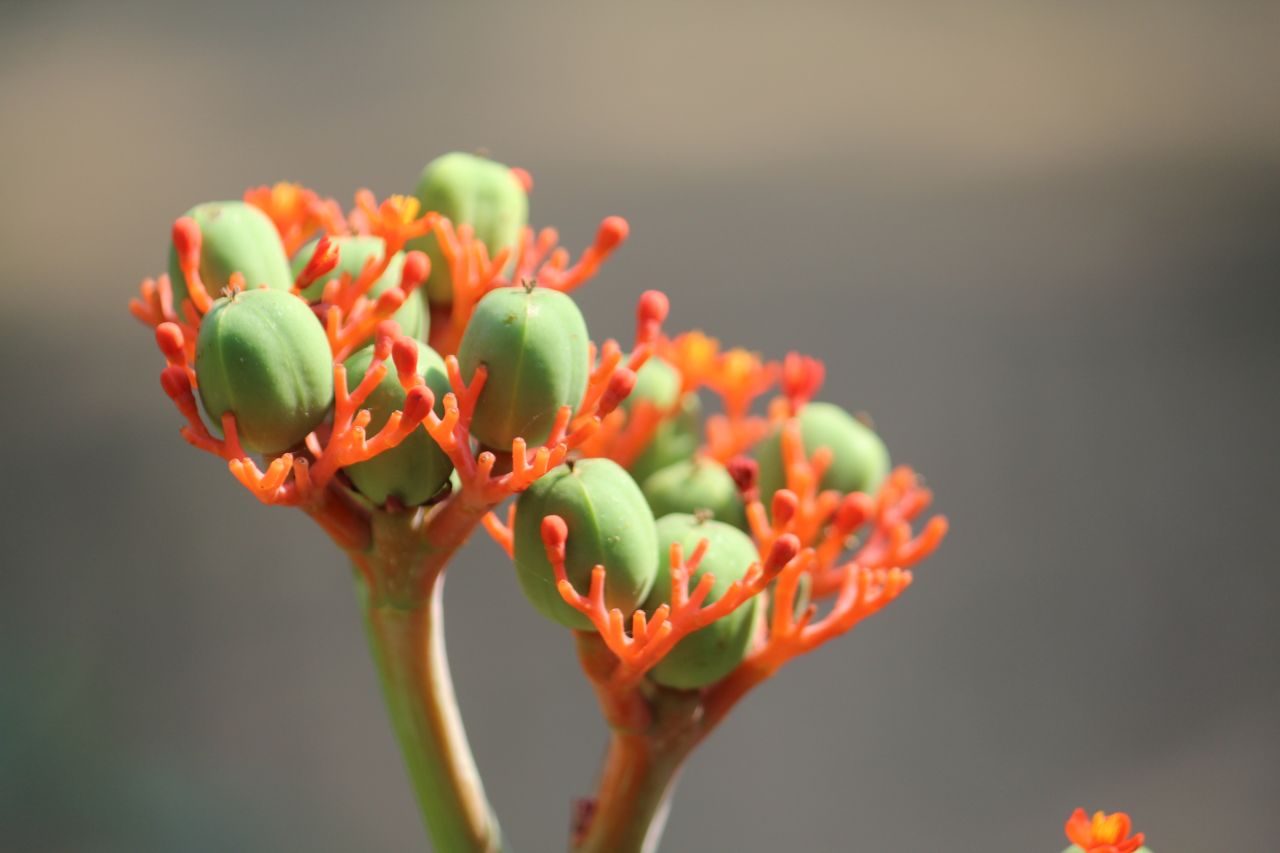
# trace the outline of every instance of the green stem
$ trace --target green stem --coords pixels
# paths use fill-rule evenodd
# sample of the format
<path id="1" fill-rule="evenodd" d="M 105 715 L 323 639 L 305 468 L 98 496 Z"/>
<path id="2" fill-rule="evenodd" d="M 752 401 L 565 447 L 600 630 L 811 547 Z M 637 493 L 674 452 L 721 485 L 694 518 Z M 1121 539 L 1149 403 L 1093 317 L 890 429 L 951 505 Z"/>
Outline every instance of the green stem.
<path id="1" fill-rule="evenodd" d="M 604 765 L 599 791 L 585 831 L 575 844 L 574 853 L 646 853 L 656 850 L 663 829 L 670 800 L 685 754 L 683 750 L 666 750 L 660 742 L 646 735 L 614 731 Z"/>
<path id="2" fill-rule="evenodd" d="M 462 504 L 450 500 L 423 530 L 414 528 L 412 513 L 374 513 L 372 542 L 368 550 L 350 554 L 361 578 L 360 589 L 369 640 L 393 726 L 435 850 L 445 853 L 495 853 L 504 849 L 499 824 L 487 801 L 459 713 L 445 653 L 442 608 L 443 571 L 445 564 L 474 528 L 488 507 Z"/>

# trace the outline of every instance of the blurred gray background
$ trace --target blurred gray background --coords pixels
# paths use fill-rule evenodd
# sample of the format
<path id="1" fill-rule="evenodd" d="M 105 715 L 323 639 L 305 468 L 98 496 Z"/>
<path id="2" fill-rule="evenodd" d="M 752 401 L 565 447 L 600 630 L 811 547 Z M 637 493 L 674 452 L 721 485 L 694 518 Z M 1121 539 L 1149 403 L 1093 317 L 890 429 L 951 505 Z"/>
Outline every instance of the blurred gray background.
<path id="1" fill-rule="evenodd" d="M 154 1 L 0 5 L 0 172 L 5 479 L 0 580 L 0 849 L 7 851 L 401 851 L 427 843 L 385 720 L 343 559 L 301 514 L 261 507 L 214 460 L 186 446 L 156 378 L 162 365 L 149 333 L 124 310 L 140 279 L 164 269 L 168 224 L 190 205 L 286 178 L 349 201 L 357 187 L 407 192 L 425 161 L 447 149 L 484 147 L 535 175 L 534 221 L 557 225 L 576 254 L 607 213 L 629 217 L 633 239 L 580 299 L 597 336 L 629 334 L 635 296 L 653 286 L 671 294 L 674 321 L 777 356 L 796 346 L 828 362 L 827 398 L 871 411 L 898 458 L 926 472 L 954 531 L 904 600 L 754 694 L 693 760 L 680 786 L 664 850 L 1060 851 L 1062 822 L 1074 806 L 1129 810 L 1159 852 L 1274 850 L 1280 827 L 1280 625 L 1277 620 L 1280 249 L 1280 9 L 1273 3 L 1124 2 L 488 4 L 175 3 Z M 448 635 L 462 705 L 490 794 L 519 850 L 562 850 L 572 796 L 589 793 L 606 734 L 565 634 L 527 608 L 498 549 L 481 534 L 449 574 Z"/>

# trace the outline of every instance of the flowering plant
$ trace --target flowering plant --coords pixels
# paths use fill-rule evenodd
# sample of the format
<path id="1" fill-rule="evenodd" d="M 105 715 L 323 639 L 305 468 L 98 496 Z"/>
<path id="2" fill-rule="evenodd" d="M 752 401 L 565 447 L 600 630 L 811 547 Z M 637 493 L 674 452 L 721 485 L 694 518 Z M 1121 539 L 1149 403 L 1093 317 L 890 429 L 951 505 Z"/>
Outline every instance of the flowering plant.
<path id="1" fill-rule="evenodd" d="M 378 200 L 361 190 L 351 210 L 292 183 L 251 189 L 238 201 L 198 205 L 173 224 L 170 272 L 144 282 L 130 309 L 154 334 L 165 361 L 160 383 L 185 420 L 186 441 L 225 460 L 231 474 L 263 504 L 296 507 L 318 522 L 353 565 L 386 702 L 431 838 L 438 850 L 503 850 L 504 839 L 485 795 L 455 701 L 443 643 L 442 578 L 451 557 L 482 526 L 512 557 L 518 581 L 535 609 L 569 630 L 612 734 L 597 794 L 576 804 L 571 845 L 580 852 L 652 849 L 676 775 L 690 754 L 744 696 L 794 658 L 829 642 L 897 599 L 912 584 L 912 567 L 935 550 L 947 531 L 943 517 L 924 518 L 932 496 L 912 468 L 890 468 L 888 452 L 869 422 L 815 398 L 825 377 L 822 362 L 793 352 L 776 362 L 696 332 L 667 333 L 668 298 L 656 290 L 640 295 L 631 347 L 590 341 L 585 321 L 569 293 L 592 277 L 629 236 L 625 219 L 604 218 L 593 243 L 573 262 L 553 229 L 527 226 L 530 175 L 475 155 L 449 153 L 426 166 L 415 195 Z M 1108 824 L 1070 836 L 1086 851 L 1134 849 L 1086 845 L 1111 833 Z M 703 416 L 704 395 L 718 397 L 720 411 Z"/>

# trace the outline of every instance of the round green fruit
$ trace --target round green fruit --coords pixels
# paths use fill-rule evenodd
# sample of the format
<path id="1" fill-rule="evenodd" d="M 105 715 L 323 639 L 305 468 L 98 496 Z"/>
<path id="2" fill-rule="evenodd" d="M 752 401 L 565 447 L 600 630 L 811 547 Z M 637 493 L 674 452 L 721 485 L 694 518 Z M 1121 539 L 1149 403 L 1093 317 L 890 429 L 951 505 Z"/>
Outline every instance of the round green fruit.
<path id="1" fill-rule="evenodd" d="M 638 402 L 648 402 L 660 411 L 670 408 L 676 401 L 682 385 L 681 375 L 670 363 L 656 356 L 651 356 L 644 363 L 636 374 L 636 382 L 632 391 L 621 403 L 619 408 L 629 413 Z"/>
<path id="2" fill-rule="evenodd" d="M 563 405 L 578 406 L 585 392 L 589 373 L 587 329 L 580 310 L 566 294 L 543 288 L 518 286 L 495 289 L 480 300 L 464 333 L 457 355 L 462 375 L 468 383 L 480 364 L 487 367 L 487 379 L 478 398 L 470 432 L 484 445 L 508 451 L 514 438 L 522 436 L 531 447 L 543 443 L 549 436 L 558 411 Z"/>
<path id="3" fill-rule="evenodd" d="M 711 573 L 715 580 L 704 606 L 717 601 L 733 582 L 742 578 L 759 557 L 753 541 L 741 531 L 727 524 L 686 514 L 671 514 L 658 519 L 657 528 L 661 569 L 643 608 L 651 614 L 662 604 L 670 602 L 672 588 L 669 555 L 671 544 L 680 542 L 686 561 L 704 538 L 708 541 L 708 547 L 698 567 L 689 580 L 689 592 L 693 591 L 702 575 Z M 655 683 L 678 689 L 696 689 L 718 681 L 734 669 L 746 657 L 757 623 L 759 598 L 753 598 L 726 616 L 684 638 L 650 671 L 649 676 Z"/>
<path id="4" fill-rule="evenodd" d="M 438 493 L 454 472 L 450 459 L 425 430 L 420 426 L 398 445 L 367 460 L 344 469 L 356 489 L 380 506 L 393 496 L 406 506 L 415 506 L 426 502 Z M 363 405 L 371 412 L 371 420 L 365 432 L 371 436 L 384 426 L 392 412 L 403 409 L 406 393 L 397 376 L 395 365 L 387 358 L 388 372 Z M 443 398 L 450 390 L 444 362 L 434 350 L 418 341 L 417 370 L 435 396 L 435 413 L 443 415 Z M 345 363 L 349 385 L 354 387 L 368 370 L 374 355 L 373 347 L 369 346 L 352 355 Z"/>
<path id="5" fill-rule="evenodd" d="M 746 529 L 746 516 L 744 506 L 735 483 L 725 466 L 714 460 L 705 458 L 693 458 L 676 463 L 653 474 L 643 482 L 642 489 L 654 515 L 659 518 L 672 513 L 694 513 L 700 510 L 709 511 L 715 519 L 741 529 Z"/>
<path id="6" fill-rule="evenodd" d="M 638 481 L 643 482 L 655 473 L 676 463 L 691 459 L 700 445 L 702 437 L 701 424 L 701 400 L 695 392 L 685 394 L 678 412 L 658 426 L 651 441 L 629 466 L 629 470 Z"/>
<path id="7" fill-rule="evenodd" d="M 325 284 L 347 272 L 355 282 L 370 258 L 379 261 L 385 250 L 385 242 L 379 237 L 363 235 L 331 237 L 331 243 L 338 248 L 338 263 L 332 271 L 318 279 L 303 291 L 302 295 L 311 303 L 321 299 Z M 428 340 L 430 318 L 425 304 L 415 290 L 392 318 L 399 324 L 402 333 L 421 341 Z M 374 281 L 366 295 L 374 300 L 384 292 L 400 284 L 405 257 L 404 252 L 397 252 L 391 259 L 382 275 Z M 318 243 L 316 239 L 299 250 L 292 261 L 292 273 L 294 280 L 301 273 L 311 258 Z"/>
<path id="8" fill-rule="evenodd" d="M 436 158 L 424 168 L 415 194 L 424 212 L 435 211 L 448 218 L 456 227 L 465 224 L 472 226 L 477 239 L 483 242 L 492 257 L 504 248 L 515 248 L 528 218 L 528 196 L 523 186 L 507 166 L 484 157 L 462 152 L 452 152 Z M 452 302 L 452 285 L 450 269 L 433 232 L 411 242 L 410 247 L 426 252 L 431 262 L 431 272 L 426 285 L 426 295 L 432 304 L 446 305 Z"/>
<path id="9" fill-rule="evenodd" d="M 201 231 L 200 277 L 211 299 L 217 299 L 228 286 L 232 273 L 239 272 L 244 276 L 246 289 L 256 289 L 265 284 L 268 288 L 288 291 L 293 283 L 289 262 L 276 227 L 265 213 L 253 206 L 239 201 L 201 203 L 183 214 L 195 220 Z M 171 246 L 169 256 L 169 271 L 175 311 L 181 312 L 181 304 L 188 296 L 188 291 L 175 248 Z"/>
<path id="10" fill-rule="evenodd" d="M 799 415 L 802 440 L 806 453 L 810 455 L 824 446 L 833 453 L 832 463 L 823 476 L 820 485 L 820 489 L 833 489 L 843 493 L 856 492 L 874 493 L 886 477 L 890 464 L 889 452 L 881 438 L 871 429 L 837 406 L 822 401 L 806 405 Z M 780 429 L 758 444 L 754 455 L 759 465 L 759 486 L 762 500 L 768 507 L 772 494 L 786 485 Z"/>
<path id="11" fill-rule="evenodd" d="M 586 596 L 595 565 L 606 566 L 605 600 L 608 605 L 630 616 L 650 592 L 658 572 L 658 536 L 653 518 L 639 488 L 622 467 L 609 460 L 597 457 L 559 466 L 535 482 L 518 498 L 514 526 L 514 561 L 522 591 L 540 613 L 569 628 L 592 631 L 592 622 L 565 602 L 557 589 L 555 572 L 546 554 L 541 532 L 542 519 L 550 515 L 560 516 L 567 524 L 566 576 L 579 593 Z"/>
<path id="12" fill-rule="evenodd" d="M 257 289 L 240 292 L 216 301 L 202 322 L 197 340 L 195 365 L 201 402 L 217 426 L 226 412 L 235 414 L 239 439 L 245 447 L 266 454 L 279 454 L 299 444 L 326 416 L 333 401 L 332 355 L 325 331 L 306 302 L 286 291 Z"/>

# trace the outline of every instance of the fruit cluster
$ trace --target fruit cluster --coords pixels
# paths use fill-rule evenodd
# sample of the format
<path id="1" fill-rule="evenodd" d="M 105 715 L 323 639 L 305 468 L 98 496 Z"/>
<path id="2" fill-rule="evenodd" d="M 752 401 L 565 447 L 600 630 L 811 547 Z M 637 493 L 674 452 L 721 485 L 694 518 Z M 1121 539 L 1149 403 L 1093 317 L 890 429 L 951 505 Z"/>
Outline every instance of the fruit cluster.
<path id="1" fill-rule="evenodd" d="M 635 340 L 626 354 L 614 340 L 595 345 L 570 291 L 593 275 L 628 235 L 625 220 L 605 218 L 592 245 L 573 264 L 551 228 L 536 232 L 527 226 L 530 176 L 483 157 L 453 152 L 427 165 L 414 196 L 394 196 L 380 203 L 362 190 L 352 211 L 293 184 L 249 190 L 242 200 L 197 205 L 174 223 L 168 275 L 144 282 L 132 312 L 152 328 L 167 362 L 161 384 L 188 421 L 182 433 L 192 444 L 225 458 L 233 475 L 264 503 L 299 506 L 323 525 L 382 596 L 399 594 L 379 577 L 378 519 L 410 517 L 437 571 L 475 525 L 482 524 L 513 558 L 518 583 L 540 614 L 578 633 L 584 667 L 599 689 L 611 724 L 642 728 L 652 715 L 654 690 L 696 695 L 705 707 L 699 723 L 709 729 L 742 694 L 791 658 L 834 638 L 896 598 L 912 580 L 909 568 L 939 545 L 947 525 L 939 516 L 913 531 L 931 496 L 910 468 L 891 469 L 887 448 L 866 419 L 815 398 L 825 376 L 821 362 L 794 353 L 775 363 L 745 349 L 727 349 L 700 332 L 666 335 L 667 297 L 651 290 L 639 299 Z M 718 411 L 705 415 L 703 394 L 718 397 Z"/>

